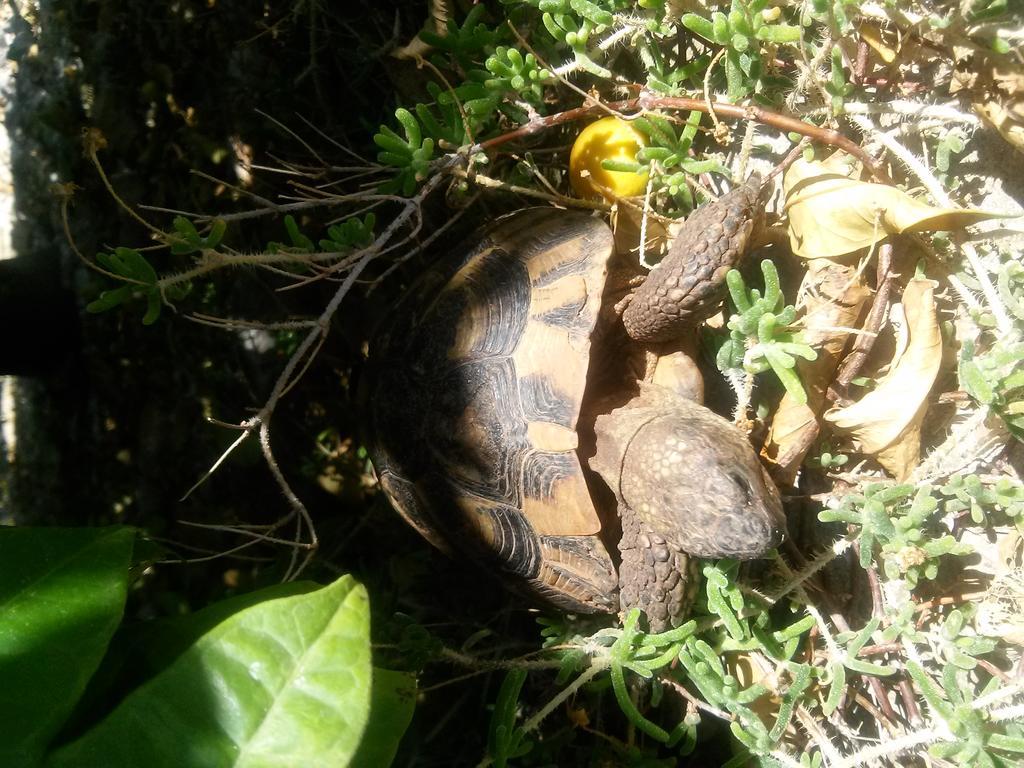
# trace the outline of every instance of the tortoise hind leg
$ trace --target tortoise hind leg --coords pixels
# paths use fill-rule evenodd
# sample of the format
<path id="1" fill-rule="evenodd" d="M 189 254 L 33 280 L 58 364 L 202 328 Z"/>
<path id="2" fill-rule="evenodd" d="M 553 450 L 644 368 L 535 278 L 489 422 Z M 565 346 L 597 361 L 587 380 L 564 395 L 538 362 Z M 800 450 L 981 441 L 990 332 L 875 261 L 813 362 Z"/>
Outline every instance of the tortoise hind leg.
<path id="1" fill-rule="evenodd" d="M 533 588 L 546 596 L 549 601 L 567 610 L 591 613 L 612 613 L 618 608 L 616 570 L 604 545 L 597 536 L 561 536 L 547 535 L 539 537 L 541 555 L 540 568 L 532 583 Z"/>
<path id="2" fill-rule="evenodd" d="M 552 604 L 569 611 L 592 613 L 613 613 L 618 606 L 616 570 L 608 552 L 598 535 L 566 535 L 538 534 L 526 517 L 514 507 L 467 495 L 455 502 L 462 505 L 464 514 L 459 540 L 466 543 L 467 551 L 486 565 L 497 566 L 526 593 L 539 595 Z"/>

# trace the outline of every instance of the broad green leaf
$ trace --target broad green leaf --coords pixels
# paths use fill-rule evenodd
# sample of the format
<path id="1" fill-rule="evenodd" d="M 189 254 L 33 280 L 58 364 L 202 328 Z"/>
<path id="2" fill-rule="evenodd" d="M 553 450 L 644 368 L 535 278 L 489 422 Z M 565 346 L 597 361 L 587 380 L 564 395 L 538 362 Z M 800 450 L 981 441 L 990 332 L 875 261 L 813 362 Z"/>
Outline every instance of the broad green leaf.
<path id="1" fill-rule="evenodd" d="M 123 625 L 114 636 L 104 659 L 89 683 L 63 733 L 65 737 L 76 738 L 87 728 L 105 717 L 122 698 L 168 666 L 205 634 L 236 613 L 264 601 L 313 592 L 322 586 L 307 580 L 278 584 L 218 601 L 198 611 L 187 615 Z M 138 544 L 135 555 L 138 560 Z"/>
<path id="2" fill-rule="evenodd" d="M 0 722 L 4 738 L 0 740 L 0 764 L 6 768 L 38 765 L 39 758 L 70 712 L 102 658 L 124 609 L 135 530 L 123 527 L 85 529 L 39 528 L 0 528 L 0 691 Z"/>
<path id="3" fill-rule="evenodd" d="M 373 680 L 369 719 L 357 751 L 351 763 L 352 768 L 386 768 L 392 763 L 400 741 L 412 718 L 416 700 L 416 681 L 414 676 L 408 673 L 374 667 L 372 671 Z"/>
<path id="4" fill-rule="evenodd" d="M 161 673 L 127 697 L 113 713 L 83 737 L 55 753 L 48 764 L 52 768 L 134 768 L 141 765 L 150 768 L 261 768 L 293 766 L 332 768 L 348 765 L 357 747 L 369 714 L 370 692 L 369 606 L 365 589 L 347 575 L 328 586 L 311 593 L 262 602 L 233 615 L 208 632 Z"/>

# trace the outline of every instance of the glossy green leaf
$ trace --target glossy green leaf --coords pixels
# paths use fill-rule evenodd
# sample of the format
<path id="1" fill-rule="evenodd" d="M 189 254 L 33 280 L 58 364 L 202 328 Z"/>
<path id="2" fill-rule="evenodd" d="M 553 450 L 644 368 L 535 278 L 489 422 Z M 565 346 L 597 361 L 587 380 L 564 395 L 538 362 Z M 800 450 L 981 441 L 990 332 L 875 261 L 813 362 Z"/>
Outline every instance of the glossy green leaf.
<path id="1" fill-rule="evenodd" d="M 107 715 L 113 707 L 108 702 L 120 703 L 119 699 L 162 671 L 205 634 L 236 613 L 265 601 L 309 593 L 322 587 L 310 581 L 295 581 L 275 585 L 224 599 L 188 615 L 122 625 L 110 643 L 108 652 L 89 684 L 64 732 L 65 737 L 80 736 L 85 727 L 94 724 Z M 138 560 L 138 544 L 135 555 Z"/>
<path id="2" fill-rule="evenodd" d="M 369 720 L 356 753 L 350 764 L 352 768 L 386 768 L 391 765 L 401 739 L 413 716 L 416 700 L 416 678 L 409 673 L 389 670 L 374 667 L 372 671 L 372 689 Z"/>
<path id="3" fill-rule="evenodd" d="M 0 528 L 0 663 L 0 721 L 4 738 L 0 740 L 0 765 L 9 768 L 34 765 L 75 704 L 103 656 L 123 613 L 135 531 L 125 527 L 88 529 Z"/>
<path id="4" fill-rule="evenodd" d="M 272 766 L 334 767 L 348 765 L 355 752 L 367 720 L 370 701 L 369 605 L 365 589 L 347 576 L 315 592 L 263 602 L 233 615 L 204 635 L 162 672 L 128 696 L 114 712 L 83 737 L 55 753 L 47 765 L 53 768 L 120 767 L 175 768 L 260 768 Z"/>

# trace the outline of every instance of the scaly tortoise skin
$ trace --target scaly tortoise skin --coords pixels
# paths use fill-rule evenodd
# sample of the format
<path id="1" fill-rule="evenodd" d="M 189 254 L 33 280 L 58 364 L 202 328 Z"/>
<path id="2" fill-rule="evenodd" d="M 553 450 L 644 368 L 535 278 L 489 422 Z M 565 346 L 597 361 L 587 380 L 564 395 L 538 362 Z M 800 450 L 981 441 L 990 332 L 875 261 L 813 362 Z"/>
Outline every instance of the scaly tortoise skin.
<path id="1" fill-rule="evenodd" d="M 739 263 L 750 247 L 752 235 L 763 226 L 764 212 L 760 175 L 752 174 L 747 180 L 712 204 L 704 205 L 693 212 L 673 242 L 668 254 L 651 272 L 648 278 L 623 304 L 623 323 L 632 339 L 643 342 L 658 342 L 671 340 L 712 315 L 726 292 L 725 275 Z"/>
<path id="2" fill-rule="evenodd" d="M 498 568 L 515 587 L 569 611 L 606 612 L 642 607 L 654 632 L 681 621 L 691 555 L 755 558 L 780 542 L 784 526 L 779 496 L 743 434 L 728 422 L 673 389 L 674 367 L 667 365 L 669 388 L 652 383 L 606 384 L 624 379 L 602 375 L 645 349 L 628 339 L 616 314 L 608 311 L 617 292 L 607 277 L 614 254 L 612 235 L 604 222 L 581 212 L 531 208 L 498 220 L 481 235 L 422 276 L 399 305 L 389 326 L 373 340 L 367 373 L 369 450 L 383 490 L 405 519 L 438 548 Z M 703 262 L 718 283 L 744 250 L 751 216 L 733 225 L 730 198 L 748 198 L 749 183 L 690 216 L 708 220 L 707 208 L 727 207 L 713 219 L 747 231 L 726 248 L 705 248 Z M 675 283 L 656 297 L 687 281 L 672 264 L 680 255 L 673 249 L 625 308 L 631 325 L 662 328 L 638 300 L 650 281 L 667 277 Z M 709 285 L 692 290 L 710 310 L 722 286 Z M 689 318 L 676 328 L 701 322 L 707 309 L 669 310 Z M 619 548 L 618 569 L 606 545 Z M 727 269 L 710 264 L 715 258 L 729 260 Z"/>

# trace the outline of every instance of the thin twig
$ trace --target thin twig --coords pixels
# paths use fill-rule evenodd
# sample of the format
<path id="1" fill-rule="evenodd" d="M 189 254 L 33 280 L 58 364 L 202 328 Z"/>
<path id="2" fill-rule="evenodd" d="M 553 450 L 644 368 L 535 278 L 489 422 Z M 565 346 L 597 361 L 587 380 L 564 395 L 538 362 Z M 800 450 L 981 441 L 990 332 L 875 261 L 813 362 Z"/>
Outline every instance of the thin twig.
<path id="1" fill-rule="evenodd" d="M 658 96 L 645 92 L 641 97 L 616 102 L 586 105 L 549 116 L 536 118 L 516 129 L 483 142 L 473 149 L 481 151 L 489 151 L 509 142 L 534 135 L 552 127 L 582 119 L 599 112 L 631 113 L 662 109 L 699 111 L 706 113 L 712 108 L 718 116 L 738 120 L 753 120 L 769 125 L 783 132 L 794 132 L 819 142 L 840 148 L 857 158 L 883 183 L 890 183 L 891 179 L 881 166 L 861 147 L 838 131 L 821 128 L 801 120 L 753 105 L 742 106 L 717 102 L 710 104 L 702 99 Z"/>
<path id="2" fill-rule="evenodd" d="M 846 356 L 835 378 L 835 384 L 829 393 L 831 399 L 837 399 L 843 394 L 860 371 L 867 359 L 873 347 L 883 320 L 888 313 L 889 301 L 893 279 L 892 270 L 892 260 L 893 248 L 891 243 L 886 242 L 880 245 L 876 270 L 876 289 L 870 310 L 864 324 L 865 333 L 857 337 L 852 351 Z"/>
<path id="3" fill-rule="evenodd" d="M 534 715 L 524 722 L 522 729 L 526 733 L 536 729 L 546 717 L 584 685 L 610 666 L 610 658 L 604 657 L 593 657 L 590 666 L 585 670 L 571 683 L 556 695 L 541 709 Z"/>
<path id="4" fill-rule="evenodd" d="M 919 159 L 885 132 L 878 130 L 867 117 L 859 115 L 848 115 L 850 121 L 866 134 L 875 139 L 902 161 L 907 168 L 918 177 L 938 204 L 946 208 L 955 207 L 940 183 L 928 170 Z M 1012 332 L 1013 324 L 990 278 L 988 271 L 982 263 L 977 252 L 970 243 L 962 242 L 960 246 L 980 285 L 989 309 L 995 318 L 1000 333 L 1006 335 Z"/>
<path id="5" fill-rule="evenodd" d="M 662 683 L 667 685 L 672 688 L 695 707 L 729 723 L 735 720 L 735 716 L 708 703 L 697 697 L 693 694 L 681 683 L 670 677 L 666 676 L 661 678 Z"/>

